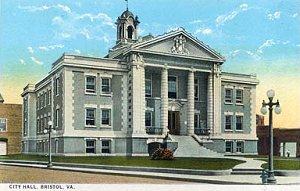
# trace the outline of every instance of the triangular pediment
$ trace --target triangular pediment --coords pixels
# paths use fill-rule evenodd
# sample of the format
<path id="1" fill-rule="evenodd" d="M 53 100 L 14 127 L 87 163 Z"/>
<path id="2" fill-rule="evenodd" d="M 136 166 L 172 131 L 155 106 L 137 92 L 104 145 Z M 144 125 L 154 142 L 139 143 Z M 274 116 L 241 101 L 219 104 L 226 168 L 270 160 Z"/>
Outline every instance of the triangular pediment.
<path id="1" fill-rule="evenodd" d="M 225 59 L 219 54 L 215 51 L 191 35 L 187 33 L 184 29 L 179 30 L 171 32 L 161 36 L 156 37 L 150 40 L 144 42 L 140 42 L 131 47 L 136 50 L 142 50 L 151 53 L 165 54 L 169 55 L 189 57 L 215 61 L 223 63 Z"/>

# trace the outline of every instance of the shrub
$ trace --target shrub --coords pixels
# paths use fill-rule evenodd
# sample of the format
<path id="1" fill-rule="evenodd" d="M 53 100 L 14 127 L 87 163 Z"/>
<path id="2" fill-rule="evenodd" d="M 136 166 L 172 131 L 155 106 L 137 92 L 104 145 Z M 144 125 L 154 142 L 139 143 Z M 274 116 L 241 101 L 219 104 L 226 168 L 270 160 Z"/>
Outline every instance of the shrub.
<path id="1" fill-rule="evenodd" d="M 157 148 L 153 153 L 151 157 L 152 160 L 170 160 L 174 159 L 173 152 L 172 150 L 165 148 Z"/>

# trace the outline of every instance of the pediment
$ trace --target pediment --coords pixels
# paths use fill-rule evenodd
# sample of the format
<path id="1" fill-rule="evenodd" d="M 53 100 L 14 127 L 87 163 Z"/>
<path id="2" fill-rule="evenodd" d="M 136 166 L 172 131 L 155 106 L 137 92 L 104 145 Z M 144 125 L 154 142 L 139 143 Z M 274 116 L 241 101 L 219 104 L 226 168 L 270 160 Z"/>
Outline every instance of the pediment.
<path id="1" fill-rule="evenodd" d="M 177 56 L 183 56 L 217 61 L 220 62 L 224 62 L 224 58 L 219 54 L 215 51 L 192 36 L 187 33 L 183 30 L 180 31 L 172 32 L 163 36 L 156 37 L 146 42 L 139 43 L 133 48 L 153 53 L 166 54 Z"/>

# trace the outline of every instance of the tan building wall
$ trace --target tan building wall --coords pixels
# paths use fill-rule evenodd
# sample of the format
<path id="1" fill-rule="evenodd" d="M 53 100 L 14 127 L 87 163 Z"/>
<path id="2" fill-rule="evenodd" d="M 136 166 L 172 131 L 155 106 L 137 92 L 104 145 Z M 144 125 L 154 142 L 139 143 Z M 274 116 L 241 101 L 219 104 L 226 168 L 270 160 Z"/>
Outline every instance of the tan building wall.
<path id="1" fill-rule="evenodd" d="M 1 131 L 0 134 L 0 141 L 6 141 L 7 143 L 7 153 L 8 155 L 13 154 L 17 154 L 21 152 L 21 144 L 22 116 L 22 105 L 20 104 L 6 104 L 0 103 L 0 118 L 5 119 L 6 119 L 6 131 Z"/>

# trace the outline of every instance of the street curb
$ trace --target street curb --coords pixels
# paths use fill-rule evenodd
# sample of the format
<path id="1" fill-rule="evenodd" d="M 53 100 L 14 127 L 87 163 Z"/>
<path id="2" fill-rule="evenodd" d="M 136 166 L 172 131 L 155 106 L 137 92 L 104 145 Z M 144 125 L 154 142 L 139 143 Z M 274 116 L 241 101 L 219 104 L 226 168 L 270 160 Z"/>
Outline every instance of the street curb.
<path id="1" fill-rule="evenodd" d="M 277 170 L 273 172 L 275 173 L 274 174 L 277 176 L 300 176 L 300 170 L 283 170 L 285 171 L 281 170 Z"/>

